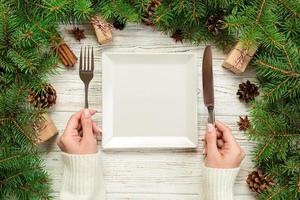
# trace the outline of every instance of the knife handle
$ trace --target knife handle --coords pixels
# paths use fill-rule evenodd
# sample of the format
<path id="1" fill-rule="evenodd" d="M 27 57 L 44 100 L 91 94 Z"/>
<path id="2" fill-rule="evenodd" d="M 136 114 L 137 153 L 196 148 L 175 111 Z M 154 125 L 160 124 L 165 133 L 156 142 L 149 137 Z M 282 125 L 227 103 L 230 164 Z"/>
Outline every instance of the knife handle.
<path id="1" fill-rule="evenodd" d="M 215 124 L 215 117 L 214 108 L 208 108 L 208 123 Z"/>

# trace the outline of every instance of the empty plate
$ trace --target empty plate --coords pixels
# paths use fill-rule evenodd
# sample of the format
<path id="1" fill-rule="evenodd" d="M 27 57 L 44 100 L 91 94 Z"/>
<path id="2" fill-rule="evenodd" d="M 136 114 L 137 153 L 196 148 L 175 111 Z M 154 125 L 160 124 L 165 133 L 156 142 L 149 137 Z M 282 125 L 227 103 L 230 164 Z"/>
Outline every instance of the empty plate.
<path id="1" fill-rule="evenodd" d="M 197 131 L 197 73 L 196 54 L 180 53 L 103 53 L 102 58 L 103 124 L 102 123 L 103 132 L 102 145 L 104 149 L 151 148 L 195 148 L 198 142 Z"/>

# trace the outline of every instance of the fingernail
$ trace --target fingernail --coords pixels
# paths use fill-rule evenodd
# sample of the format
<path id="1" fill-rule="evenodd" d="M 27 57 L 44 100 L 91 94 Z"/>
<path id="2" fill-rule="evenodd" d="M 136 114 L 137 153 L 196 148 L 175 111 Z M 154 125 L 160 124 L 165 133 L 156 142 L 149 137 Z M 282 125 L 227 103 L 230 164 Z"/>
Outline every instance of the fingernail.
<path id="1" fill-rule="evenodd" d="M 204 148 L 202 154 L 206 154 L 206 152 Z"/>
<path id="2" fill-rule="evenodd" d="M 209 123 L 208 125 L 207 123 L 207 132 L 209 133 L 213 133 L 214 129 L 214 128 L 213 124 Z"/>
<path id="3" fill-rule="evenodd" d="M 99 111 L 93 109 L 88 109 L 91 111 L 89 112 L 96 113 Z"/>
<path id="4" fill-rule="evenodd" d="M 84 113 L 85 118 L 90 118 L 91 117 L 90 112 L 87 108 L 86 110 L 85 108 Z"/>

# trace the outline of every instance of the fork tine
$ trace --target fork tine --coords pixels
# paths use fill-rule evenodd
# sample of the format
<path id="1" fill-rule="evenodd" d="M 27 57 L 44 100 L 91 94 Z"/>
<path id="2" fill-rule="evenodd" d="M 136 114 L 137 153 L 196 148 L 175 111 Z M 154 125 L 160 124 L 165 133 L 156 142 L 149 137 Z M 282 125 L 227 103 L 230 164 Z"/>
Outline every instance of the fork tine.
<path id="1" fill-rule="evenodd" d="M 86 46 L 84 49 L 84 65 L 83 70 L 86 71 L 87 70 L 86 59 Z"/>
<path id="2" fill-rule="evenodd" d="M 88 53 L 87 66 L 87 71 L 88 71 L 92 70 L 90 69 L 91 65 L 90 56 L 90 46 L 88 46 Z"/>
<path id="3" fill-rule="evenodd" d="M 82 71 L 82 48 L 81 46 L 80 57 L 79 70 L 80 71 Z"/>
<path id="4" fill-rule="evenodd" d="M 92 46 L 91 59 L 91 70 L 94 71 L 94 53 L 93 48 Z"/>

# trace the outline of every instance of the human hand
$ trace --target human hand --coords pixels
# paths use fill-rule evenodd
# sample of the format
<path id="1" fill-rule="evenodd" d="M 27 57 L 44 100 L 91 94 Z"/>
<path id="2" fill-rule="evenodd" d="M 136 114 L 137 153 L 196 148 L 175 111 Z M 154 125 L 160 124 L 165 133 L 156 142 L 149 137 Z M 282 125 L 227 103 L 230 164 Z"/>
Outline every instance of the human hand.
<path id="1" fill-rule="evenodd" d="M 102 131 L 91 118 L 96 112 L 95 110 L 84 109 L 72 115 L 68 122 L 68 123 L 63 134 L 59 139 L 57 143 L 61 150 L 67 153 L 72 154 L 93 154 L 98 152 L 97 144 L 97 135 Z"/>
<path id="2" fill-rule="evenodd" d="M 207 127 L 205 138 L 206 145 L 204 150 L 204 154 L 207 154 L 205 161 L 205 166 L 213 168 L 235 168 L 239 167 L 241 162 L 244 158 L 245 154 L 243 150 L 236 141 L 232 134 L 231 130 L 225 125 L 219 121 L 215 121 L 216 129 L 212 124 L 208 124 Z"/>

